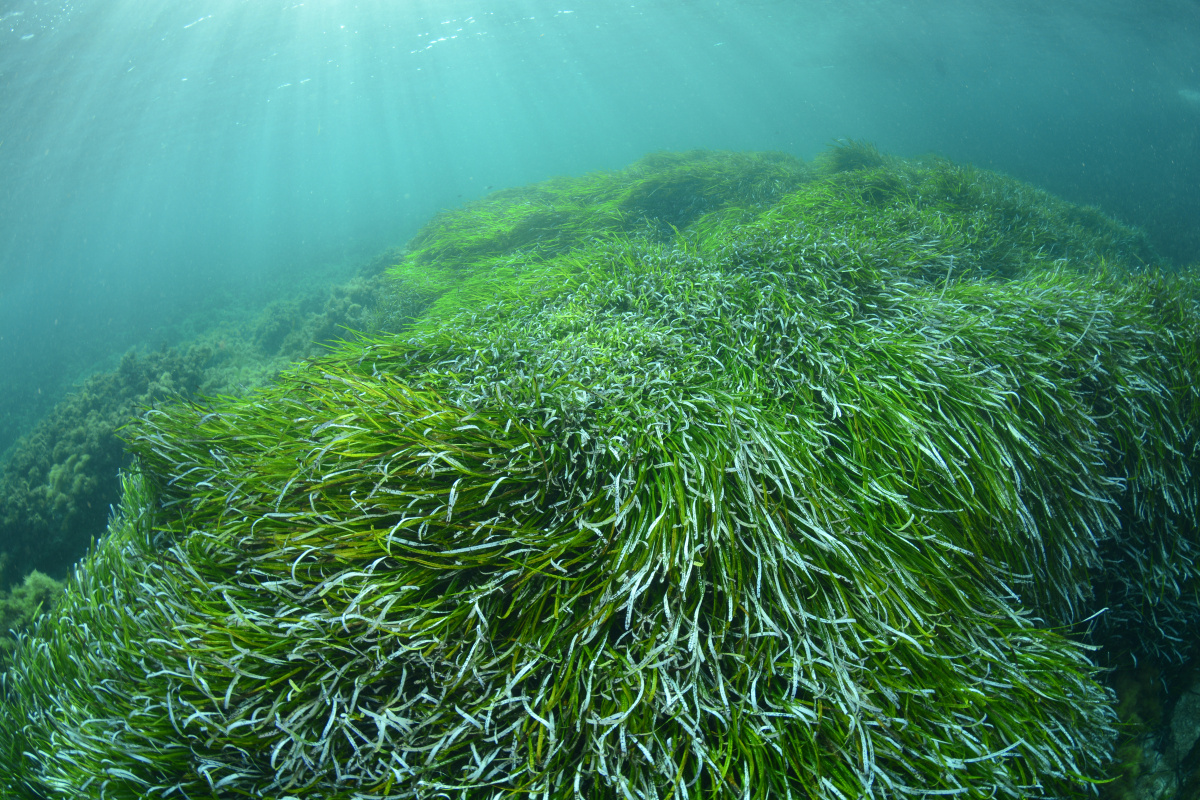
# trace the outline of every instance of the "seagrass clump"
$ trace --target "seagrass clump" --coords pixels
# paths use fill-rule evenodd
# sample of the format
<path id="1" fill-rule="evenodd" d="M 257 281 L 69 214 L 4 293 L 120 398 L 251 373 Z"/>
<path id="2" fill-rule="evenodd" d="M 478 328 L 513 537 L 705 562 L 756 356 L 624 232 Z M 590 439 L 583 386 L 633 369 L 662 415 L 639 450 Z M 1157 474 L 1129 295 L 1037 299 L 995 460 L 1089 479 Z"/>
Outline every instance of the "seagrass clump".
<path id="1" fill-rule="evenodd" d="M 15 797 L 497 798 L 705 798 L 1066 797 L 1092 793 L 1111 756 L 1115 719 L 1097 667 L 1107 653 L 1190 655 L 1179 632 L 1197 616 L 1195 551 L 1198 382 L 1196 280 L 1140 270 L 1137 233 L 1086 214 L 1049 255 L 1024 225 L 1049 227 L 1062 208 L 1049 200 L 1004 210 L 1013 182 L 945 164 L 897 162 L 813 179 L 763 207 L 716 205 L 666 242 L 617 233 L 558 252 L 487 253 L 516 267 L 470 274 L 471 292 L 435 286 L 405 334 L 352 341 L 252 396 L 150 410 L 128 433 L 138 462 L 108 536 L 79 570 L 58 615 L 22 641 L 4 684 L 0 784 Z M 1141 622 L 1137 636 L 1117 636 L 1107 619 Z M 398 265 L 397 282 L 413 281 L 412 264 Z M 963 173 L 988 185 L 962 188 Z"/>

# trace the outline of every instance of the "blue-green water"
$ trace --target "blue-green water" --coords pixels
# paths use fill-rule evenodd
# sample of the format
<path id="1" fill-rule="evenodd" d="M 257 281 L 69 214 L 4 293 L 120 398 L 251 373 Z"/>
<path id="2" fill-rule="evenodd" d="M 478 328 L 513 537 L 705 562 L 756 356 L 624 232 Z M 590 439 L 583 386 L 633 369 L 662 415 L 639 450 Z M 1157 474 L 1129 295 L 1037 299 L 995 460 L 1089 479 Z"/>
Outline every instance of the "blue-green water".
<path id="1" fill-rule="evenodd" d="M 348 275 L 365 257 L 405 241 L 431 214 L 500 187 L 626 164 L 652 150 L 693 148 L 778 149 L 809 158 L 836 137 L 864 139 L 901 156 L 931 151 L 1011 174 L 1148 228 L 1163 254 L 1178 263 L 1197 260 L 1200 169 L 1200 5 L 1185 0 L 1064 2 L 729 0 L 690 1 L 394 0 L 279 2 L 264 0 L 0 0 L 0 372 L 9 422 L 32 414 L 70 382 L 136 343 L 165 344 L 179 335 L 178 320 L 218 305 L 261 304 L 291 284 Z M 19 426 L 0 424 L 0 451 Z"/>

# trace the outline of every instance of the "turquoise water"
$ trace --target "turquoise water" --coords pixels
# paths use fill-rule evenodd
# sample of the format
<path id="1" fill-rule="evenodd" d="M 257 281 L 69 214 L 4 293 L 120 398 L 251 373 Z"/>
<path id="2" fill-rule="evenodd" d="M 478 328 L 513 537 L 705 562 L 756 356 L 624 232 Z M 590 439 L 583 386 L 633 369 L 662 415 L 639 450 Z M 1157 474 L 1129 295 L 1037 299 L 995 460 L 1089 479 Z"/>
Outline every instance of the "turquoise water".
<path id="1" fill-rule="evenodd" d="M 541 0 L 426 2 L 409 1 L 121 0 L 82 2 L 3 0 L 0 9 L 0 364 L 9 418 L 32 415 L 72 381 L 135 344 L 168 344 L 179 336 L 178 320 L 219 306 L 260 304 L 298 282 L 337 279 L 385 247 L 402 244 L 431 215 L 497 188 L 626 164 L 652 150 L 714 148 L 787 151 L 807 159 L 840 136 L 866 140 L 901 156 L 933 151 L 1013 175 L 1149 228 L 1163 254 L 1177 262 L 1195 261 L 1200 203 L 1200 9 L 1195 2 L 838 2 Z M 17 426 L 0 424 L 0 451 Z"/>

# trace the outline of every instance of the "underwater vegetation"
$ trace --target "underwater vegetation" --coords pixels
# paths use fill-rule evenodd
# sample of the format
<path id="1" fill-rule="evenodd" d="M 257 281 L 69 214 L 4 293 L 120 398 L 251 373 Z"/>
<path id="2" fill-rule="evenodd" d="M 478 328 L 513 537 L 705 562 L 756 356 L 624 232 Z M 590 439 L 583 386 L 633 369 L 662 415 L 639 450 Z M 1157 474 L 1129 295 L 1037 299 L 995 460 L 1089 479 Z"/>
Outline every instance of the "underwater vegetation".
<path id="1" fill-rule="evenodd" d="M 104 532 L 111 505 L 119 500 L 117 472 L 129 464 L 129 456 L 115 432 L 147 405 L 181 391 L 189 392 L 198 384 L 209 353 L 200 347 L 183 351 L 172 349 L 146 354 L 127 352 L 115 369 L 89 377 L 11 450 L 0 474 L 0 587 L 17 584 L 34 569 L 65 577 L 71 566 L 86 550 L 89 542 Z"/>
<path id="2" fill-rule="evenodd" d="M 384 264 L 365 264 L 360 274 L 345 284 L 276 301 L 241 325 L 222 325 L 198 332 L 178 346 L 150 352 L 127 351 L 115 368 L 90 375 L 9 451 L 0 467 L 0 589 L 18 585 L 33 569 L 63 577 L 86 551 L 90 542 L 104 533 L 110 510 L 120 499 L 119 470 L 129 465 L 129 455 L 117 432 L 142 409 L 173 397 L 243 393 L 270 380 L 288 365 L 322 351 L 324 344 L 344 337 L 348 328 L 363 330 L 377 327 L 374 308 Z M 0 641 L 10 629 L 0 628 Z"/>
<path id="3" fill-rule="evenodd" d="M 8 668 L 10 652 L 16 644 L 11 633 L 24 631 L 42 614 L 49 613 L 61 595 L 64 587 L 63 583 L 35 570 L 27 574 L 22 582 L 8 591 L 0 590 L 0 629 L 11 635 L 0 637 L 0 672 Z"/>
<path id="4" fill-rule="evenodd" d="M 769 204 L 812 177 L 811 167 L 782 153 L 721 153 L 693 151 L 685 153 L 654 153 L 618 173 L 600 172 L 580 177 L 562 177 L 525 187 L 500 190 L 461 209 L 440 213 L 409 242 L 406 257 L 392 269 L 391 317 L 400 323 L 420 320 L 429 325 L 456 314 L 466 306 L 488 302 L 497 282 L 522 281 L 527 265 L 612 237 L 661 242 L 672 242 L 679 229 L 690 226 L 701 218 L 716 219 L 722 211 L 749 218 L 753 209 Z M 543 280 L 539 272 L 532 280 Z"/>
<path id="5" fill-rule="evenodd" d="M 1200 609 L 1196 488 L 1200 313 L 1195 275 L 1158 273 L 1140 233 L 1000 176 L 938 160 L 822 158 L 813 167 L 785 157 L 704 153 L 654 156 L 626 170 L 504 192 L 433 220 L 390 273 L 389 301 L 402 328 L 345 342 L 249 395 L 155 406 L 124 432 L 135 459 L 109 532 L 77 570 L 58 606 L 18 640 L 0 704 L 0 787 L 15 798 L 683 798 L 1086 797 L 1115 773 L 1118 715 L 1101 668 L 1147 658 L 1177 664 L 1192 658 Z"/>

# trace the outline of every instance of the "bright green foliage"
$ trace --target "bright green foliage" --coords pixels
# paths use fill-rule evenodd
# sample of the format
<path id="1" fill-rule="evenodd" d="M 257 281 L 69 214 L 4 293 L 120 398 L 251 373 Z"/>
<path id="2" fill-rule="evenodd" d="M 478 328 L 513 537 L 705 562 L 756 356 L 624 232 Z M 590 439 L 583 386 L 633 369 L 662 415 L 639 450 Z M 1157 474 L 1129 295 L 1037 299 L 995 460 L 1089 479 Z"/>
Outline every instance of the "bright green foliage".
<path id="1" fill-rule="evenodd" d="M 722 208 L 766 205 L 797 186 L 811 174 L 804 164 L 791 156 L 775 153 L 725 153 L 721 152 L 655 153 L 621 171 L 596 173 L 577 178 L 556 178 L 531 186 L 499 191 L 465 207 L 440 214 L 409 243 L 409 256 L 391 272 L 397 283 L 398 305 L 409 319 L 440 323 L 459 309 L 489 302 L 498 286 L 512 293 L 524 287 L 529 265 L 611 237 L 634 236 L 657 240 L 668 239 L 703 214 Z M 534 279 L 544 278 L 539 268 Z"/>
<path id="2" fill-rule="evenodd" d="M 1187 657 L 1177 632 L 1198 615 L 1195 553 L 1199 314 L 1195 279 L 1134 274 L 1136 235 L 1100 217 L 1070 210 L 1006 179 L 945 164 L 898 162 L 810 181 L 765 203 L 681 199 L 634 231 L 556 239 L 472 239 L 455 254 L 447 230 L 469 231 L 469 211 L 434 221 L 396 271 L 403 292 L 426 265 L 435 270 L 405 334 L 354 341 L 247 398 L 152 410 L 129 433 L 143 472 L 127 478 L 125 505 L 108 538 L 79 572 L 57 616 L 19 644 L 0 727 L 0 770 L 15 796 L 343 798 L 621 798 L 1062 797 L 1089 793 L 1113 752 L 1115 713 L 1097 680 L 1097 646 Z M 1136 640 L 1110 636 L 1105 620 L 1139 621 Z M 1066 218 L 1053 250 L 1038 241 Z M 1090 639 L 1086 621 L 1108 605 Z M 510 211 L 490 207 L 484 225 Z"/>

